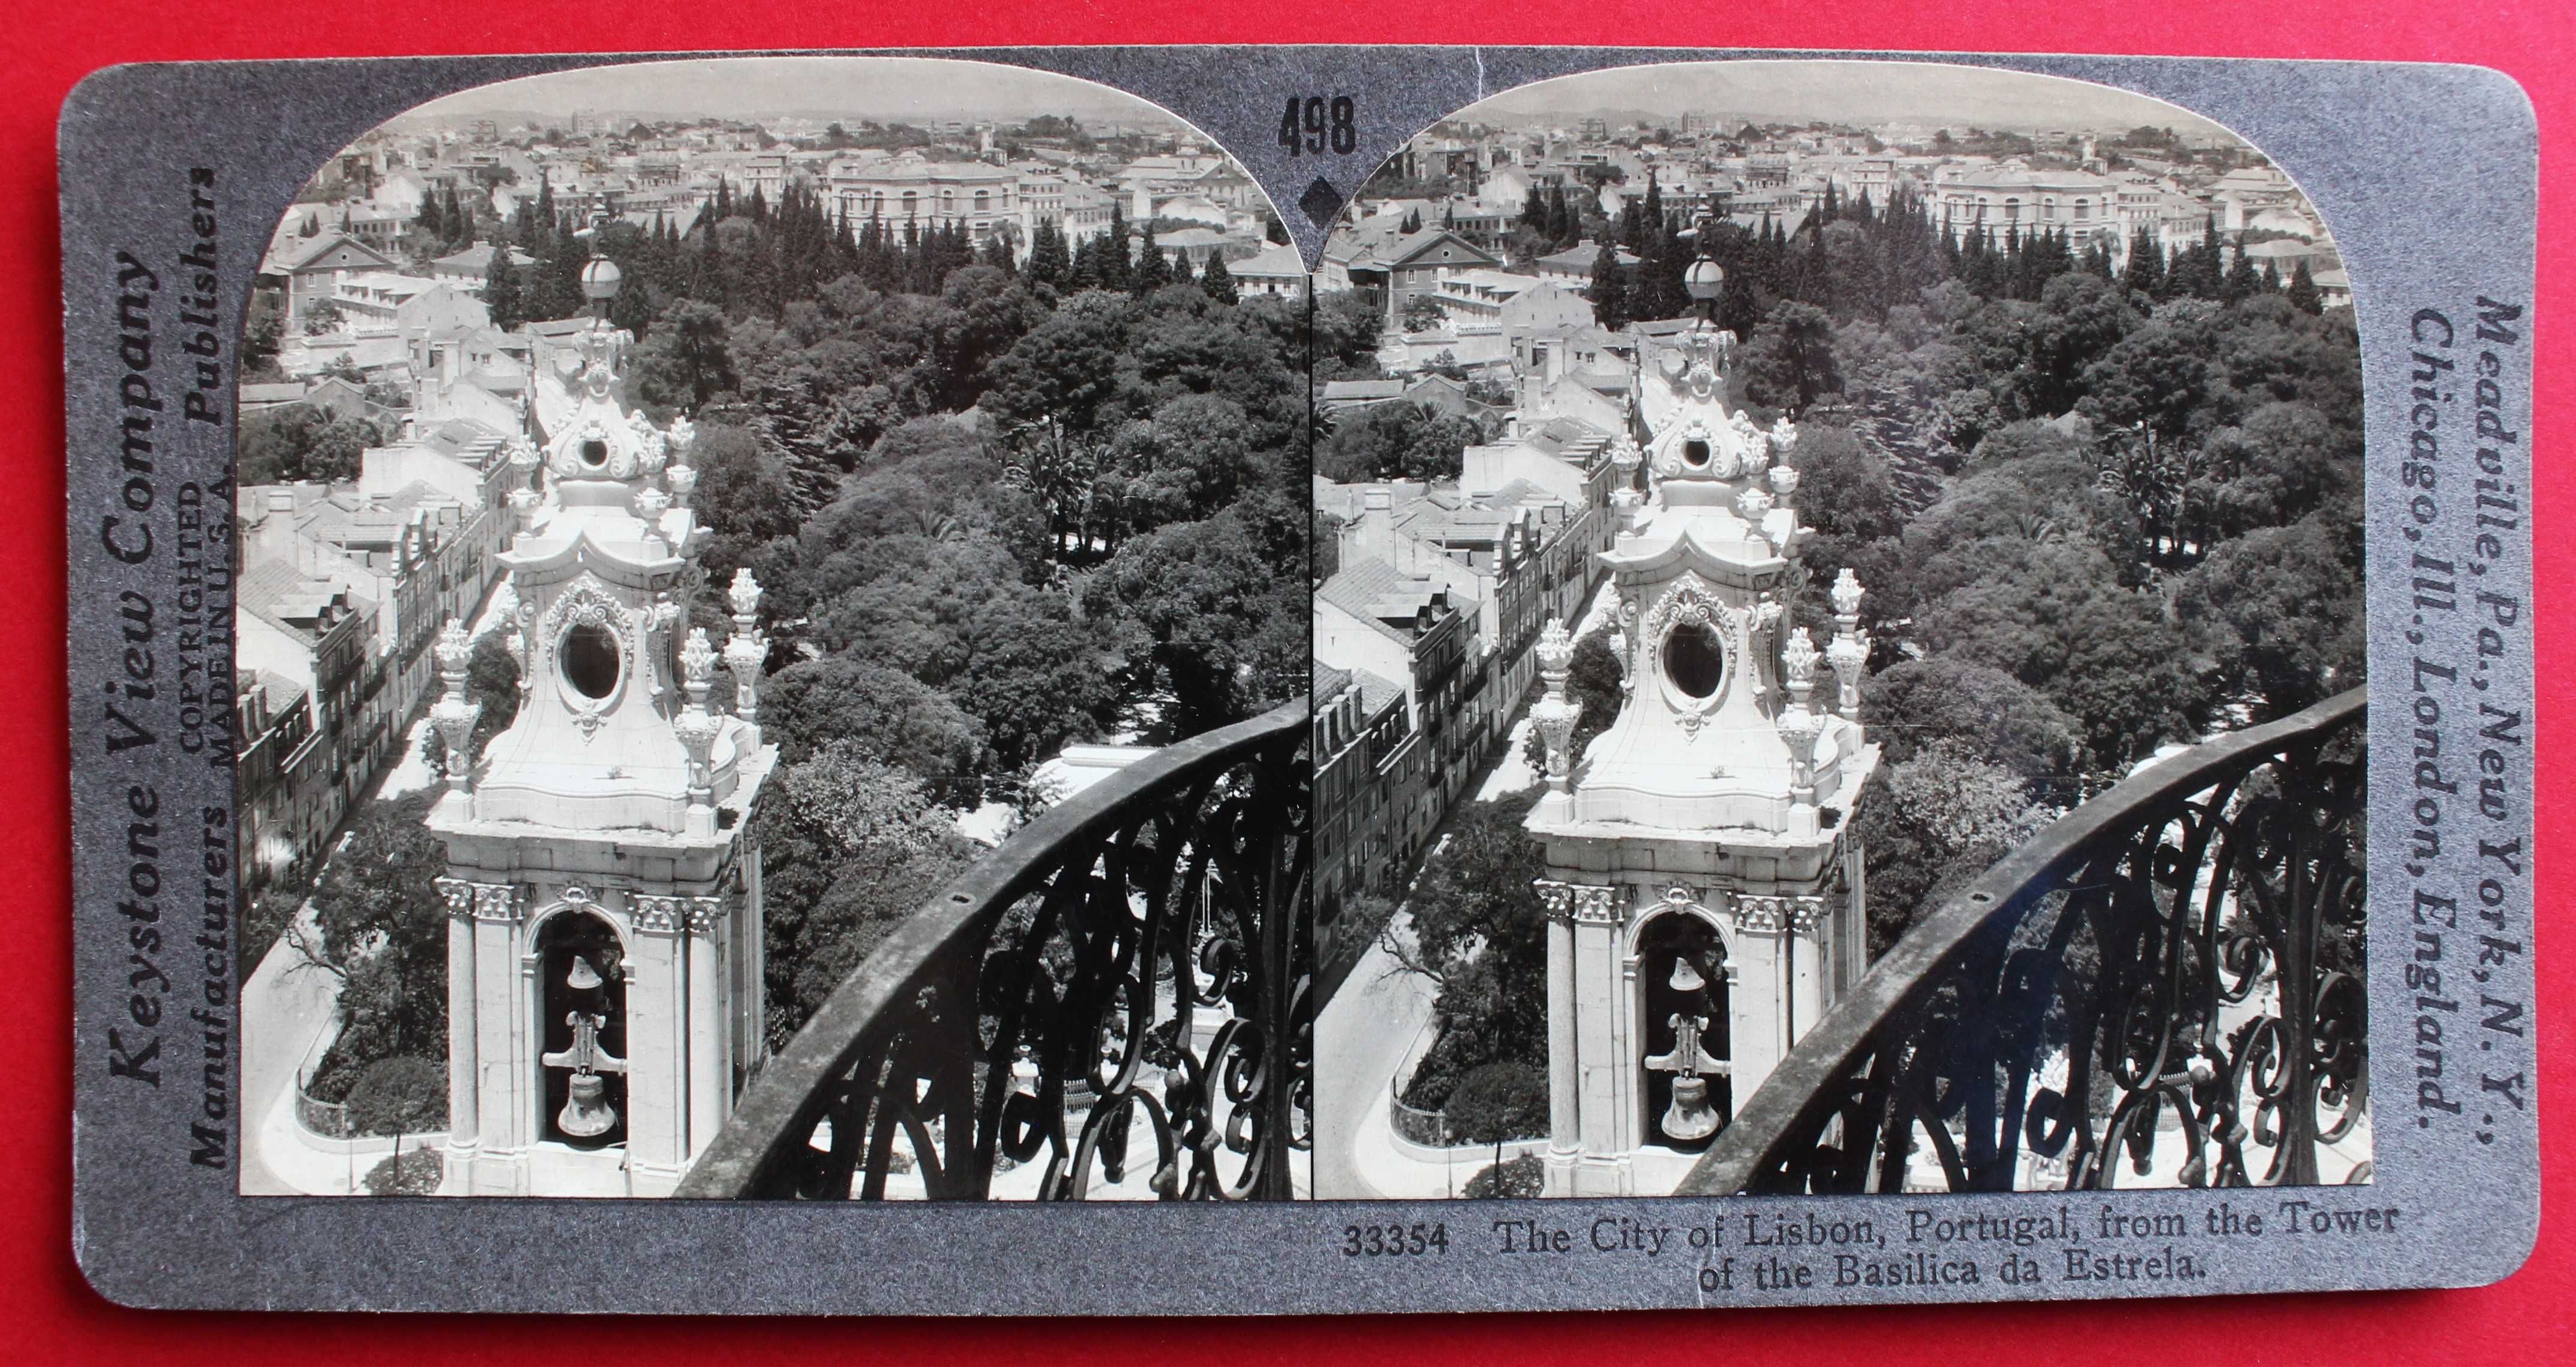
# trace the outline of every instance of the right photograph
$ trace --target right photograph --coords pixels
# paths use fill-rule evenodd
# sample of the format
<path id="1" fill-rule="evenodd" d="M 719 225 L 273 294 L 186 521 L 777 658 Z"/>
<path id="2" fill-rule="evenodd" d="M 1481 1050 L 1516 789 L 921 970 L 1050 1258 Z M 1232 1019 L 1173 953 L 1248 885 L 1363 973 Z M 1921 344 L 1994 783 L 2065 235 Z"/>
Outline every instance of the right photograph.
<path id="1" fill-rule="evenodd" d="M 1923 62 L 1743 61 L 1632 67 L 1523 86 L 1417 135 L 1354 196 L 1314 278 L 1314 612 L 1316 988 L 1313 1194 L 1321 1199 L 1923 1192 L 2365 1183 L 2373 1172 L 2364 979 L 2362 381 L 2349 278 L 2316 206 L 2257 146 L 2173 104 L 2077 80 Z"/>

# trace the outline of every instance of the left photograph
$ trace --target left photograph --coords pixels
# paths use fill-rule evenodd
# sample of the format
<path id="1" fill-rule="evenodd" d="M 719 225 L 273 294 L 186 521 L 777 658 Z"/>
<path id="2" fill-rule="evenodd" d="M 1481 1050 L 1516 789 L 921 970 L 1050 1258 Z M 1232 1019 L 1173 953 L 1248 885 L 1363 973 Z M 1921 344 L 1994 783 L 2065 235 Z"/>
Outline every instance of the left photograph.
<path id="1" fill-rule="evenodd" d="M 965 1199 L 1295 1199 L 1311 1194 L 1309 278 L 1259 187 L 1196 129 L 1136 97 L 1070 77 L 947 59 L 798 57 L 683 60 L 555 72 L 441 97 L 371 130 L 316 170 L 267 243 L 245 330 L 237 462 L 237 823 L 243 898 L 241 1191 L 251 1195 Z"/>

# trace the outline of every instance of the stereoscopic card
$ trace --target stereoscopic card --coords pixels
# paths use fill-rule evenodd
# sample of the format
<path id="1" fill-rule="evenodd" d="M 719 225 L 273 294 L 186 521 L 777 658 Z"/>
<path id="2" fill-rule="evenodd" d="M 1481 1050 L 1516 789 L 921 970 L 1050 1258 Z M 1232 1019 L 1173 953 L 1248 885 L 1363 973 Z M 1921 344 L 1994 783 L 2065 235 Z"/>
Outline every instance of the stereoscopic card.
<path id="1" fill-rule="evenodd" d="M 2520 89 L 2483 68 L 2137 58 L 1653 50 L 1283 47 L 440 58 L 119 66 L 84 81 L 61 118 L 76 975 L 75 1249 L 102 1293 L 144 1307 L 943 1314 L 1308 1313 L 2061 1299 L 2480 1284 L 2517 1268 L 2537 1229 L 2530 471 L 2536 129 Z"/>

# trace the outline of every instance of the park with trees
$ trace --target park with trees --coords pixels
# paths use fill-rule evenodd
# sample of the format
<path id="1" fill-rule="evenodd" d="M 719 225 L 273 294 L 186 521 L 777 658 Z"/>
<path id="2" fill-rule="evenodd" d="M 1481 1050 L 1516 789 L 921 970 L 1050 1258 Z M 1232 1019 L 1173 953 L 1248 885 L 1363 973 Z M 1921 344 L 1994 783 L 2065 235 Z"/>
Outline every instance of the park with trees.
<path id="1" fill-rule="evenodd" d="M 1534 189 L 1514 239 L 1527 252 L 1598 240 L 1592 301 L 1605 327 L 1687 315 L 1682 273 L 1704 250 L 1726 270 L 1715 317 L 1737 337 L 1728 369 L 1732 395 L 1759 423 L 1794 416 L 1801 519 L 1813 528 L 1791 620 L 1828 623 L 1823 590 L 1847 567 L 1869 588 L 1860 613 L 1872 642 L 1862 715 L 1882 761 L 1857 803 L 1855 833 L 1866 849 L 1869 943 L 1880 954 L 1943 898 L 2045 824 L 2164 748 L 2290 714 L 2363 682 L 2360 363 L 2351 313 L 2324 308 L 2303 270 L 2287 282 L 2228 248 L 2215 225 L 2173 251 L 2142 235 L 2117 254 L 2058 232 L 1955 231 L 1903 188 L 1884 205 L 1831 192 L 1800 223 L 1699 221 L 1651 185 L 1618 218 Z M 1409 1081 L 1407 1103 L 1434 1110 L 1470 1077 L 1544 1084 L 1544 920 L 1529 885 L 1537 860 L 1518 824 L 1527 795 L 1459 808 L 1409 903 L 1411 943 L 1388 946 L 1436 985 L 1441 1038 Z M 1575 754 L 1607 725 L 1621 701 L 1608 627 L 1578 640 L 1568 694 L 1580 707 Z M 1515 1113 L 1544 1115 L 1534 1094 Z"/>
<path id="2" fill-rule="evenodd" d="M 1202 270 L 1115 225 L 1078 245 L 1044 225 L 1023 252 L 950 226 L 848 221 L 800 186 L 773 202 L 723 189 L 685 236 L 667 221 L 584 228 L 542 188 L 492 243 L 512 323 L 578 316 L 581 267 L 597 249 L 624 272 L 610 320 L 634 334 L 627 398 L 659 423 L 684 412 L 697 424 L 695 513 L 711 531 L 694 623 L 724 634 L 720 586 L 746 568 L 766 587 L 767 670 L 761 720 L 782 754 L 754 815 L 764 852 L 769 1043 L 780 1045 L 882 938 L 979 852 L 956 818 L 987 802 L 1026 805 L 1028 773 L 1067 743 L 1111 738 L 1162 744 L 1255 715 L 1303 691 L 1307 665 L 1308 312 L 1301 301 L 1240 296 L 1221 265 Z M 306 962 L 340 980 L 343 1030 L 316 1075 L 337 1100 L 380 1076 L 410 1099 L 403 1124 L 444 1123 L 445 920 L 433 882 L 444 859 L 423 825 L 429 793 L 366 805 L 317 887 L 277 889 L 264 924 L 286 926 L 308 892 L 314 915 L 290 933 Z M 326 428 L 275 434 L 276 477 L 347 478 L 372 434 Z M 476 649 L 468 691 L 486 706 L 477 748 L 503 726 L 518 685 L 507 651 Z M 1345 319 L 1319 346 L 1362 365 L 1376 338 Z"/>

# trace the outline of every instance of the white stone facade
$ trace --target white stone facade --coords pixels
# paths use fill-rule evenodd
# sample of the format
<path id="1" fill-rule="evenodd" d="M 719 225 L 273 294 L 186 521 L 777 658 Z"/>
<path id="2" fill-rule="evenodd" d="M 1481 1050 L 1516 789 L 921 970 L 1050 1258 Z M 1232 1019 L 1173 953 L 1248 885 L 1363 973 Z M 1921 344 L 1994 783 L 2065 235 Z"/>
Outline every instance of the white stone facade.
<path id="1" fill-rule="evenodd" d="M 1661 1194 L 1866 964 L 1860 850 L 1848 835 L 1853 802 L 1878 756 L 1858 725 L 1859 677 L 1867 652 L 1856 626 L 1860 588 L 1847 574 L 1835 586 L 1831 643 L 1821 649 L 1788 612 L 1789 575 L 1809 535 L 1793 507 L 1797 476 L 1782 460 L 1796 439 L 1787 421 L 1766 432 L 1726 406 L 1723 368 L 1733 337 L 1704 323 L 1671 343 L 1640 348 L 1640 409 L 1652 433 L 1643 455 L 1651 489 L 1614 491 L 1623 526 L 1603 560 L 1615 580 L 1625 701 L 1614 723 L 1576 756 L 1569 743 L 1579 710 L 1563 693 L 1572 640 L 1553 622 L 1536 649 L 1547 692 L 1531 713 L 1548 751 L 1548 788 L 1526 823 L 1549 869 L 1538 889 L 1548 908 L 1551 1140 L 1545 1159 L 1549 1195 Z"/>
<path id="2" fill-rule="evenodd" d="M 612 392 L 627 336 L 597 320 L 541 382 L 562 385 L 572 405 L 542 452 L 523 445 L 513 460 L 545 483 L 510 495 L 516 534 L 498 560 L 510 575 L 509 638 L 522 670 L 517 716 L 471 763 L 475 706 L 464 695 L 468 642 L 453 622 L 437 651 L 447 687 L 431 716 L 449 746 L 449 790 L 428 820 L 448 849 L 451 1132 L 445 1191 L 455 1194 L 664 1196 L 719 1129 L 762 1052 L 761 869 L 747 814 L 776 757 L 757 726 L 759 587 L 742 574 L 732 589 L 734 636 L 720 656 L 703 630 L 686 630 L 690 573 L 706 533 L 690 513 L 687 420 L 662 431 L 620 408 Z M 705 701 L 719 661 L 737 674 L 732 714 L 711 714 Z M 613 266 L 594 260 L 593 298 L 614 292 Z"/>

